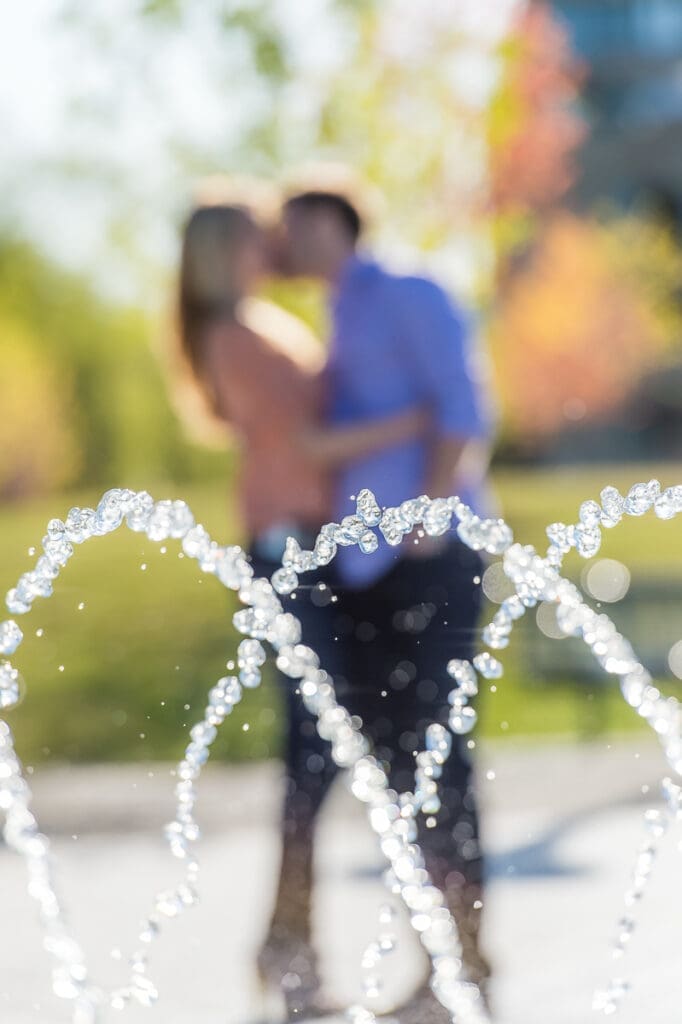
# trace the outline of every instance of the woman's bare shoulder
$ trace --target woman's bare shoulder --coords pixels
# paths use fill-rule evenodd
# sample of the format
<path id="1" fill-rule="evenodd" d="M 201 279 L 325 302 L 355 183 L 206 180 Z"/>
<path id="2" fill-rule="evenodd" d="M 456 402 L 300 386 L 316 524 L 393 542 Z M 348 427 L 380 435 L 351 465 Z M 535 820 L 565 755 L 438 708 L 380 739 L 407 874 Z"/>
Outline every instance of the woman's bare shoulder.
<path id="1" fill-rule="evenodd" d="M 324 354 L 321 344 L 304 322 L 276 304 L 261 298 L 250 297 L 242 303 L 241 318 L 243 326 L 280 353 L 286 356 L 300 368 L 308 372 L 315 373 L 321 369 L 324 362 Z"/>

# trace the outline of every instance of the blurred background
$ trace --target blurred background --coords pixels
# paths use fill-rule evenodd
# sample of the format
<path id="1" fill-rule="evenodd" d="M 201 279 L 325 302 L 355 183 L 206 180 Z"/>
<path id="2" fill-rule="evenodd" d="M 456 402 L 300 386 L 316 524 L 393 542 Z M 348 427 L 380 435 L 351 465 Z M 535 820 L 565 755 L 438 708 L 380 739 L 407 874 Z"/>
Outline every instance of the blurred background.
<path id="1" fill-rule="evenodd" d="M 299 5 L 260 0 L 192 4 L 181 0 L 37 1 L 12 9 L 0 41 L 2 142 L 0 228 L 0 540 L 5 586 L 27 567 L 26 548 L 39 542 L 47 520 L 115 485 L 147 488 L 156 496 L 183 496 L 216 537 L 236 542 L 241 535 L 228 484 L 236 453 L 188 440 L 170 401 L 164 352 L 172 323 L 178 232 L 198 178 L 210 173 L 247 174 L 282 182 L 311 160 L 343 160 L 373 188 L 379 213 L 372 244 L 394 264 L 427 268 L 476 311 L 500 412 L 494 476 L 501 507 L 521 540 L 538 543 L 548 522 L 574 518 L 578 503 L 608 483 L 627 485 L 639 478 L 676 479 L 682 448 L 682 252 L 682 6 L 675 0 L 495 0 L 427 3 L 315 0 Z M 180 712 L 196 704 L 232 649 L 226 597 L 138 537 L 105 538 L 79 554 L 53 600 L 36 614 L 41 635 L 21 649 L 21 665 L 31 694 L 12 722 L 28 760 L 175 757 L 181 749 Z M 483 731 L 493 736 L 636 729 L 639 723 L 571 642 L 546 638 L 556 630 L 543 610 L 507 654 L 508 677 L 483 706 Z M 674 524 L 650 521 L 623 525 L 603 549 L 608 561 L 582 578 L 594 599 L 619 602 L 613 614 L 657 673 L 676 686 L 667 655 L 680 634 L 674 600 L 682 591 L 677 565 L 682 543 Z M 225 728 L 223 757 L 259 758 L 277 751 L 276 697 L 267 687 L 250 696 L 248 736 L 236 715 Z M 272 294 L 325 335 L 324 305 L 315 288 L 278 284 Z M 485 589 L 496 598 L 494 573 Z"/>
<path id="2" fill-rule="evenodd" d="M 170 396 L 167 343 L 172 328 L 178 234 L 198 180 L 209 173 L 291 179 L 310 161 L 343 161 L 370 186 L 378 210 L 371 246 L 394 266 L 426 268 L 475 311 L 499 414 L 493 477 L 501 511 L 524 543 L 543 544 L 545 526 L 575 519 L 579 504 L 608 485 L 660 478 L 664 486 L 682 480 L 682 4 L 680 0 L 34 0 L 8 6 L 0 35 L 0 564 L 7 589 L 29 565 L 50 518 L 118 486 L 148 489 L 156 498 L 183 497 L 217 540 L 237 543 L 243 537 L 231 486 L 236 454 L 188 438 Z M 134 829 L 129 846 L 115 847 L 122 875 L 129 871 L 127 898 L 107 909 L 107 921 L 156 875 L 161 840 L 156 839 L 157 792 L 137 765 L 78 772 L 59 766 L 80 761 L 173 762 L 209 688 L 235 650 L 231 598 L 212 579 L 199 580 L 171 542 L 160 549 L 141 536 L 120 533 L 80 549 L 56 589 L 54 598 L 31 613 L 26 642 L 15 660 L 27 683 L 27 698 L 9 718 L 28 772 L 47 762 L 54 771 L 36 773 L 48 825 L 68 852 L 66 873 L 82 920 L 94 915 L 100 893 L 92 873 L 106 872 L 112 860 L 109 832 Z M 493 875 L 505 883 L 494 894 L 490 930 L 507 970 L 503 1002 L 523 1021 L 581 1020 L 594 976 L 576 973 L 571 957 L 607 949 L 606 925 L 589 930 L 586 900 L 615 916 L 627 866 L 612 874 L 614 851 L 634 849 L 639 826 L 630 812 L 616 820 L 614 808 L 643 798 L 662 767 L 637 717 L 574 641 L 560 638 L 550 609 L 539 608 L 504 653 L 505 677 L 481 697 L 481 776 Z M 565 567 L 608 610 L 667 692 L 678 693 L 682 677 L 682 535 L 677 524 L 651 518 L 622 523 L 590 564 L 572 557 Z M 227 721 L 214 747 L 216 758 L 231 762 L 264 761 L 279 752 L 279 697 L 270 681 L 251 693 Z M 165 1005 L 163 1021 L 216 1019 L 188 995 L 200 969 L 199 948 L 208 982 L 231 967 L 214 960 L 222 946 L 190 932 L 193 954 L 181 942 L 163 981 L 173 997 Z M 239 879 L 271 871 L 277 853 L 274 828 L 250 861 L 241 847 L 209 847 L 214 893 L 232 879 L 231 911 L 239 907 L 253 932 L 250 889 L 239 890 Z M 0 986 L 12 1022 L 47 1021 L 27 966 L 39 940 L 26 923 L 5 943 L 0 967 L 13 963 L 18 984 Z M 276 817 L 268 774 L 252 791 L 242 768 L 232 768 L 228 790 L 215 784 L 205 805 L 222 828 L 226 802 L 239 829 L 250 817 L 255 796 Z M 532 896 L 564 927 L 556 929 L 557 961 L 568 973 L 534 979 L 546 1002 L 529 1001 L 523 971 L 543 957 L 546 921 L 528 912 Z M 272 284 L 270 296 L 307 320 L 323 339 L 327 326 L 323 298 L 313 285 Z M 649 950 L 666 985 L 679 971 L 670 959 L 678 941 L 660 929 L 668 908 L 664 891 L 653 902 Z M 7 920 L 28 921 L 19 868 L 6 865 Z M 482 584 L 491 605 L 507 596 L 498 568 L 488 569 Z M 356 854 L 354 884 L 377 871 L 374 848 Z M 578 903 L 563 885 L 579 877 L 587 887 Z M 152 828 L 159 849 L 140 845 L 136 830 Z M 634 1007 L 632 1020 L 653 1020 L 653 1002 Z M 84 829 L 105 835 L 75 844 Z"/>

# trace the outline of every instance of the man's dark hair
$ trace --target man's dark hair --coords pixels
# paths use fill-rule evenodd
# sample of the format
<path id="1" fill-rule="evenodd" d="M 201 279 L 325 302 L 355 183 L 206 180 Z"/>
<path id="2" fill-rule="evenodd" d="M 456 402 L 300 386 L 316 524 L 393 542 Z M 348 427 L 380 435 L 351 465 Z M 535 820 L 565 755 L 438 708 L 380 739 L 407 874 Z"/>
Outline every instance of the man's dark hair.
<path id="1" fill-rule="evenodd" d="M 291 196 L 285 204 L 285 208 L 304 210 L 310 212 L 325 210 L 334 214 L 355 244 L 363 230 L 363 221 L 356 207 L 346 198 L 340 194 L 332 192 L 310 190 Z"/>

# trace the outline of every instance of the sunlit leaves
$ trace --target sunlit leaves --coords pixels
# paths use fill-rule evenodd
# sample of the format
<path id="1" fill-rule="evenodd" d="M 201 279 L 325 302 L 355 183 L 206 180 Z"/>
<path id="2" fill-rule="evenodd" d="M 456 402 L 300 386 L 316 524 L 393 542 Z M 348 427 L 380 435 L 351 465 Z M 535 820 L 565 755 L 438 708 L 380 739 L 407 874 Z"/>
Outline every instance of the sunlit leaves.
<path id="1" fill-rule="evenodd" d="M 664 361 L 682 334 L 677 288 L 682 276 L 682 259 L 673 239 L 665 230 L 632 217 L 601 222 L 564 213 L 553 217 L 542 230 L 525 260 L 508 272 L 490 332 L 491 349 L 506 431 L 518 440 L 532 444 L 576 422 L 603 418 L 627 399 L 645 372 Z"/>

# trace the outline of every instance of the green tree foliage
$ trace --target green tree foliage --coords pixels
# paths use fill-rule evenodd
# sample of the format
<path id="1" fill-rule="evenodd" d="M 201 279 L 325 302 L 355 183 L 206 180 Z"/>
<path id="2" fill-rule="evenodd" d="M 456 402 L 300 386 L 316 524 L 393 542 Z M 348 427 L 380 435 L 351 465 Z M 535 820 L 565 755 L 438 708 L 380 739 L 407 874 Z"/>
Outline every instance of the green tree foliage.
<path id="1" fill-rule="evenodd" d="M 150 346 L 151 324 L 142 312 L 119 308 L 101 299 L 85 281 L 50 263 L 25 242 L 0 238 L 0 380 L 3 414 L 0 424 L 0 497 L 42 492 L 64 485 L 125 483 L 139 486 L 159 479 L 182 480 L 215 464 L 215 458 L 196 451 L 185 441 L 168 401 L 160 368 Z"/>
<path id="2" fill-rule="evenodd" d="M 245 116 L 225 121 L 225 130 L 206 131 L 199 113 L 195 132 L 171 119 L 156 164 L 174 172 L 152 202 L 95 153 L 86 154 L 84 173 L 115 191 L 116 201 L 106 205 L 118 254 L 139 281 L 148 223 L 167 228 L 190 190 L 190 180 L 212 171 L 255 173 L 280 179 L 291 166 L 319 157 L 351 163 L 379 198 L 380 242 L 394 256 L 413 264 L 416 252 L 426 254 L 434 273 L 482 299 L 499 378 L 510 381 L 536 344 L 552 373 L 551 338 L 560 331 L 561 291 L 548 287 L 553 302 L 542 305 L 540 283 L 562 280 L 564 246 L 547 246 L 546 226 L 573 178 L 575 156 L 586 128 L 576 113 L 582 71 L 548 3 L 521 5 L 512 24 L 497 16 L 490 32 L 481 33 L 473 3 L 420 5 L 404 0 L 328 0 L 323 22 L 315 22 L 314 4 L 285 6 L 262 0 L 219 0 L 204 6 L 185 0 L 134 0 L 127 32 L 121 34 L 105 0 L 86 5 L 65 0 L 63 17 L 89 44 L 113 76 L 125 68 L 135 102 L 125 108 L 116 90 L 102 90 L 103 106 L 72 111 L 73 123 L 92 115 L 101 124 L 106 107 L 121 118 L 149 118 L 149 108 L 173 114 L 163 76 L 138 74 L 144 58 L 188 33 L 209 90 Z M 224 455 L 199 454 L 185 442 L 164 394 L 164 384 L 150 346 L 150 322 L 144 314 L 107 305 L 83 282 L 56 269 L 25 245 L 0 241 L 0 316 L 22 327 L 41 360 L 27 358 L 24 374 L 37 362 L 60 372 L 59 387 L 71 398 L 55 404 L 53 416 L 63 422 L 64 478 L 78 483 L 147 482 L 156 478 L 184 479 L 214 466 L 224 473 Z M 595 280 L 630 280 L 646 324 L 666 321 L 666 337 L 678 337 L 677 286 L 660 243 L 628 244 L 631 231 L 610 219 L 609 246 L 596 218 L 586 216 L 590 237 L 599 237 L 603 275 L 591 274 L 589 261 L 577 261 L 583 277 L 568 288 L 580 297 Z M 327 328 L 319 292 L 280 282 L 269 293 L 325 334 Z M 311 60 L 310 41 L 321 26 L 333 43 L 328 67 Z M 529 407 L 528 374 L 522 373 L 517 395 L 524 408 Z M 160 273 L 141 300 L 158 307 Z M 550 254 L 539 284 L 535 250 Z M 57 486 L 57 480 L 35 475 L 35 488 Z M 517 429 L 505 400 L 503 429 Z M 503 324 L 514 308 L 514 332 Z M 65 457 L 75 431 L 77 452 Z M 657 342 L 647 352 L 670 351 Z M 76 174 L 66 161 L 64 175 Z"/>
<path id="3" fill-rule="evenodd" d="M 80 469 L 80 452 L 77 440 L 71 388 L 67 377 L 42 349 L 39 340 L 30 334 L 24 325 L 0 317 L 0 409 L 0 500 L 13 499 L 69 484 L 77 477 Z"/>
<path id="4" fill-rule="evenodd" d="M 403 14 L 413 23 L 416 40 L 408 49 L 404 33 L 396 34 L 390 10 L 370 5 L 356 11 L 355 26 L 357 40 L 351 61 L 332 78 L 322 108 L 319 129 L 319 143 L 331 152 L 342 155 L 382 192 L 390 211 L 391 233 L 424 251 L 444 249 L 456 231 L 470 227 L 473 211 L 480 212 L 481 171 L 480 147 L 471 144 L 481 133 L 481 110 L 457 85 L 453 73 L 464 50 L 461 31 L 455 20 L 415 8 Z"/>

